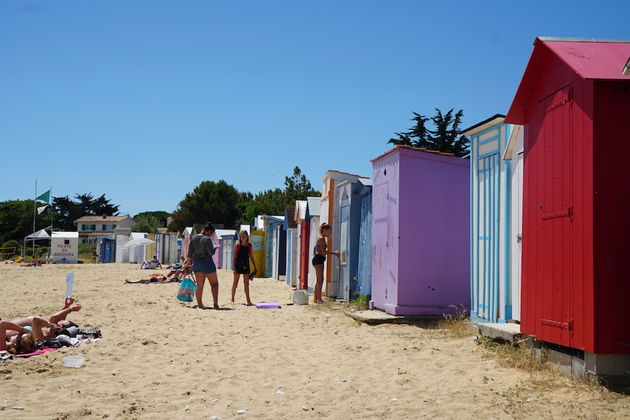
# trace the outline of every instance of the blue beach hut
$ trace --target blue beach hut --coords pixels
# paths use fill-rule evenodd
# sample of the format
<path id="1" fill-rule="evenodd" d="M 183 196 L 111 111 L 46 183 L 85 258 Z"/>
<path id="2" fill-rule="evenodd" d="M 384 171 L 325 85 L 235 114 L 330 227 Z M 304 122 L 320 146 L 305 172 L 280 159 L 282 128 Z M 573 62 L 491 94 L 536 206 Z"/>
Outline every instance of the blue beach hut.
<path id="1" fill-rule="evenodd" d="M 358 274 L 357 292 L 359 296 L 371 297 L 372 269 L 372 263 L 371 259 L 372 253 L 371 241 L 372 219 L 372 179 L 362 179 L 361 181 L 364 187 L 359 194 L 361 198 L 360 229 L 359 239 L 358 266 L 357 270 Z"/>
<path id="2" fill-rule="evenodd" d="M 506 322 L 519 320 L 520 296 L 520 223 L 518 219 L 520 212 L 522 189 L 519 175 L 520 161 L 513 162 L 513 152 L 518 142 L 519 130 L 514 126 L 504 123 L 505 115 L 497 114 L 463 131 L 470 138 L 471 146 L 470 163 L 471 173 L 471 209 L 470 213 L 471 239 L 471 319 L 475 322 Z M 512 142 L 509 152 L 507 145 Z"/>
<path id="3" fill-rule="evenodd" d="M 333 237 L 334 248 L 342 252 L 338 259 L 339 269 L 339 281 L 336 295 L 338 299 L 347 300 L 357 299 L 359 292 L 358 268 L 359 264 L 360 244 L 362 199 L 369 188 L 371 191 L 371 180 L 366 178 L 359 178 L 357 182 L 347 181 L 342 181 L 335 186 L 335 197 L 338 210 L 338 216 L 335 220 L 334 231 L 339 233 Z"/>

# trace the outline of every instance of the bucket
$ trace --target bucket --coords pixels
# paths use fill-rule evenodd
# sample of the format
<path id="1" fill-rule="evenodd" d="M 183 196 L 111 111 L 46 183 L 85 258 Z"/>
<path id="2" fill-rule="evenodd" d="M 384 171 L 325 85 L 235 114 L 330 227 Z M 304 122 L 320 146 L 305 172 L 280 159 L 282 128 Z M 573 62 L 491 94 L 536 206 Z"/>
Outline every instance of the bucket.
<path id="1" fill-rule="evenodd" d="M 292 293 L 292 302 L 296 305 L 307 305 L 308 303 L 308 295 L 307 290 L 300 289 L 298 290 L 293 290 Z"/>

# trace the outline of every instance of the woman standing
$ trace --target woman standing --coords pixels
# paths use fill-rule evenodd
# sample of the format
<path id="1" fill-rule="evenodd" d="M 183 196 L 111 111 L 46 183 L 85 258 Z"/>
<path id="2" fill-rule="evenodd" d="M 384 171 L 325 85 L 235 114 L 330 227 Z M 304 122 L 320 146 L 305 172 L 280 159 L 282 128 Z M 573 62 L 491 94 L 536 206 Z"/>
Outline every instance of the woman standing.
<path id="1" fill-rule="evenodd" d="M 233 269 L 234 279 L 232 289 L 232 303 L 234 303 L 236 290 L 238 286 L 239 278 L 242 274 L 243 278 L 244 289 L 248 307 L 252 305 L 249 292 L 249 282 L 257 270 L 255 261 L 253 257 L 252 247 L 249 241 L 249 235 L 247 231 L 244 230 L 239 233 L 239 240 L 234 249 L 233 264 Z M 250 260 L 254 267 L 254 272 L 250 277 Z"/>
<path id="2" fill-rule="evenodd" d="M 323 273 L 324 269 L 324 265 L 327 255 L 334 255 L 339 257 L 340 253 L 336 251 L 328 251 L 328 246 L 326 240 L 332 234 L 332 227 L 326 223 L 323 223 L 320 227 L 320 236 L 317 240 L 314 250 L 314 256 L 312 260 L 312 264 L 314 267 L 316 274 L 316 284 L 314 290 L 314 303 L 320 304 L 325 302 L 322 299 Z"/>
<path id="3" fill-rule="evenodd" d="M 212 258 L 216 249 L 211 238 L 215 230 L 212 223 L 208 222 L 204 227 L 200 234 L 194 236 L 191 240 L 185 265 L 190 265 L 192 262 L 192 267 L 197 285 L 196 296 L 197 304 L 200 309 L 206 309 L 202 302 L 203 290 L 205 279 L 210 283 L 215 309 L 219 309 L 218 302 L 218 293 L 219 287 L 215 264 Z"/>

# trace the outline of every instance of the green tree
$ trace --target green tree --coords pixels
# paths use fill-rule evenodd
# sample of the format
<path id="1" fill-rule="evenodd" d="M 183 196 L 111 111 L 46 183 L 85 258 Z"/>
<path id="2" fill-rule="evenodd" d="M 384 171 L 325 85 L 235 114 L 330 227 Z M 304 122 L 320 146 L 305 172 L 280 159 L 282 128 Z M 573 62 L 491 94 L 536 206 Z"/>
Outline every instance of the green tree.
<path id="1" fill-rule="evenodd" d="M 151 212 L 143 212 L 145 213 L 134 216 L 135 223 L 132 229 L 137 232 L 156 233 L 158 228 L 162 227 L 166 227 L 166 221 L 151 214 Z"/>
<path id="2" fill-rule="evenodd" d="M 191 193 L 187 193 L 184 198 L 180 201 L 176 210 L 173 214 L 173 221 L 169 227 L 173 230 L 182 230 L 187 226 L 191 226 L 195 223 L 203 223 L 210 221 L 223 225 L 227 228 L 235 228 L 238 220 L 242 217 L 238 212 L 242 197 L 236 188 L 222 180 L 217 182 L 209 181 L 202 181 Z"/>
<path id="3" fill-rule="evenodd" d="M 277 214 L 284 214 L 284 208 L 289 205 L 293 204 L 297 200 L 303 200 L 310 196 L 320 195 L 319 191 L 313 189 L 312 184 L 302 172 L 300 168 L 297 165 L 293 170 L 293 175 L 285 177 L 284 186 L 285 184 L 284 197 L 282 205 L 282 212 Z"/>
<path id="4" fill-rule="evenodd" d="M 11 200 L 9 201 L 0 202 L 0 243 L 12 240 L 16 240 L 22 242 L 25 236 L 33 233 L 33 222 L 35 201 L 31 200 Z M 36 222 L 35 231 L 48 227 L 50 224 L 50 217 L 44 214 L 37 215 Z M 43 204 L 37 203 L 38 207 Z"/>
<path id="5" fill-rule="evenodd" d="M 70 199 L 68 196 L 62 197 L 54 197 L 52 204 L 55 219 L 54 228 L 67 231 L 75 231 L 76 227 L 73 222 L 82 216 L 91 215 L 117 215 L 119 206 L 113 204 L 106 198 L 104 194 L 96 198 L 90 193 L 85 194 L 75 194 L 74 199 Z"/>
<path id="6" fill-rule="evenodd" d="M 469 155 L 469 139 L 465 136 L 461 135 L 461 120 L 463 116 L 463 110 L 458 110 L 455 114 L 453 108 L 444 114 L 439 108 L 435 108 L 435 113 L 432 117 L 428 118 L 423 115 L 413 112 L 414 116 L 412 119 L 415 123 L 407 132 L 395 133 L 396 137 L 388 140 L 388 143 L 398 145 L 406 145 L 453 154 L 458 157 L 467 158 Z M 435 128 L 431 130 L 427 127 L 429 120 Z"/>

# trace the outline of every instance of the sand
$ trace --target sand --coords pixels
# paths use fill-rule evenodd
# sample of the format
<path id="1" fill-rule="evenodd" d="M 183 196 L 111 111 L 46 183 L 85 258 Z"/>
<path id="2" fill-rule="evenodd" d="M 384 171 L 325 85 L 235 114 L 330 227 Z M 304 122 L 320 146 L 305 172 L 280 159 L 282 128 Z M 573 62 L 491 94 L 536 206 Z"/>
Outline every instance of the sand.
<path id="1" fill-rule="evenodd" d="M 71 318 L 82 326 L 100 326 L 105 337 L 99 342 L 0 365 L 0 418 L 75 418 L 83 416 L 119 418 L 314 418 L 505 418 L 541 417 L 570 418 L 618 418 L 630 415 L 630 397 L 544 371 L 533 374 L 501 365 L 493 353 L 476 344 L 473 336 L 459 337 L 446 330 L 425 329 L 409 325 L 365 326 L 343 315 L 343 304 L 294 306 L 263 310 L 245 306 L 242 289 L 238 291 L 236 304 L 228 304 L 232 273 L 220 270 L 220 303 L 224 310 L 201 310 L 175 300 L 178 284 L 124 285 L 123 279 L 138 279 L 149 273 L 127 264 L 28 267 L 0 264 L 0 317 L 7 319 L 23 315 L 46 315 L 58 309 L 63 299 L 66 271 L 76 272 L 75 296 L 84 308 Z M 256 279 L 252 285 L 252 300 L 289 302 L 290 287 L 271 279 Z M 86 366 L 76 369 L 63 367 L 62 358 L 68 355 L 84 356 Z M 211 303 L 210 290 L 206 288 L 206 304 Z"/>

